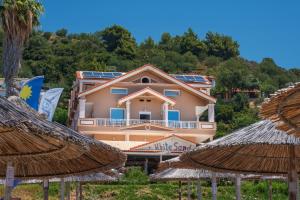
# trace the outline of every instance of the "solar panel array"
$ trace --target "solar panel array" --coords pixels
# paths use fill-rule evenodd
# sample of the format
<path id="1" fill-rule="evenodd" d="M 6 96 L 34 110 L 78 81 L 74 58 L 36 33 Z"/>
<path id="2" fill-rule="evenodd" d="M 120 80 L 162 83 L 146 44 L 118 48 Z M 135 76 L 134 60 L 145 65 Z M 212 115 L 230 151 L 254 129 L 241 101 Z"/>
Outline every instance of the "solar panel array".
<path id="1" fill-rule="evenodd" d="M 208 82 L 207 79 L 206 80 L 203 76 L 197 75 L 175 75 L 175 78 L 184 82 L 192 82 L 201 83 Z"/>
<path id="2" fill-rule="evenodd" d="M 123 74 L 120 72 L 101 72 L 87 71 L 83 71 L 82 74 L 83 78 L 97 78 L 112 79 L 120 76 Z"/>

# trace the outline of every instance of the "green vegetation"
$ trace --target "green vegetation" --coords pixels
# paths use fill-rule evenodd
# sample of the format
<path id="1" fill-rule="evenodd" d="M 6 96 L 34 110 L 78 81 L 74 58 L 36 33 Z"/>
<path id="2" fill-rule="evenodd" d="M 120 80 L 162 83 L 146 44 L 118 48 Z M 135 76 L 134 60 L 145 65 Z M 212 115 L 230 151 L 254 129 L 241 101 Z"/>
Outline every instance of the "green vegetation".
<path id="1" fill-rule="evenodd" d="M 138 45 L 132 34 L 122 26 L 114 25 L 103 30 L 92 33 L 70 34 L 64 29 L 53 32 L 34 31 L 26 45 L 23 55 L 22 67 L 19 73 L 19 77 L 30 77 L 38 75 L 45 75 L 46 87 L 64 87 L 65 89 L 55 116 L 55 120 L 61 123 L 66 123 L 67 105 L 70 89 L 75 77 L 75 71 L 80 70 L 115 71 L 128 71 L 148 63 L 152 64 L 169 73 L 199 73 L 214 76 L 216 80 L 216 86 L 212 92 L 219 99 L 217 105 L 218 137 L 254 122 L 258 119 L 256 106 L 260 103 L 262 99 L 280 88 L 285 87 L 293 82 L 300 81 L 300 69 L 285 69 L 280 67 L 270 58 L 265 58 L 259 63 L 247 60 L 239 56 L 239 45 L 232 37 L 216 33 L 208 32 L 203 40 L 190 28 L 181 35 L 172 36 L 168 33 L 163 33 L 160 40 L 156 43 L 150 36 Z M 248 91 L 257 90 L 260 97 L 250 101 L 255 106 L 249 106 L 249 98 L 243 95 L 236 96 L 236 90 L 243 90 Z M 0 42 L 3 38 L 3 32 L 0 30 Z M 226 95 L 227 99 L 223 100 Z"/>
<path id="2" fill-rule="evenodd" d="M 148 177 L 138 168 L 131 168 L 125 175 L 119 183 L 104 184 L 100 185 L 92 184 L 88 184 L 84 186 L 84 199 L 89 200 L 142 200 L 171 200 L 178 199 L 178 183 L 174 182 L 162 183 L 164 182 L 152 183 L 150 182 Z M 246 200 L 261 199 L 268 199 L 268 186 L 266 181 L 243 181 L 242 186 L 242 199 Z M 38 184 L 32 184 L 30 185 L 21 185 L 16 188 L 13 193 L 13 196 L 21 197 L 25 200 L 35 200 L 42 199 L 42 187 Z M 218 200 L 230 200 L 235 199 L 235 190 L 233 181 L 223 179 L 218 182 Z M 282 200 L 287 199 L 287 185 L 285 182 L 273 181 L 272 188 L 273 186 L 273 200 Z M 211 193 L 210 182 L 202 179 L 201 183 L 203 196 L 203 200 L 207 200 L 211 199 Z M 50 200 L 58 199 L 59 195 L 59 183 L 51 183 L 49 191 Z M 196 183 L 192 183 L 192 199 L 197 199 L 196 187 Z M 184 200 L 187 196 L 187 185 L 185 182 L 182 187 Z M 71 196 L 75 197 L 75 184 L 71 184 Z M 0 190 L 0 195 L 3 194 L 3 186 Z"/>

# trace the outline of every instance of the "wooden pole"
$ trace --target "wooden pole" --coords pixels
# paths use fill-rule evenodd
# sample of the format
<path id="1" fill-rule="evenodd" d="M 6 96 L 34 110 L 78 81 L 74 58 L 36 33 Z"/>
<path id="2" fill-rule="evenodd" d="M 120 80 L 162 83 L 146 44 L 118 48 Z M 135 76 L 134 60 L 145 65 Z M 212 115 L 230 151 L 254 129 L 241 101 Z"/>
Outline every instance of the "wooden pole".
<path id="1" fill-rule="evenodd" d="M 187 188 L 188 186 L 187 191 L 187 199 L 190 200 L 191 200 L 191 182 L 192 181 L 188 180 L 188 183 Z"/>
<path id="2" fill-rule="evenodd" d="M 239 174 L 237 174 L 236 177 L 235 185 L 236 187 L 236 200 L 241 200 L 241 178 Z"/>
<path id="3" fill-rule="evenodd" d="M 289 164 L 288 181 L 289 196 L 289 200 L 297 200 L 297 192 L 298 194 L 297 187 L 298 189 L 297 185 L 298 181 L 297 182 L 298 177 L 297 179 L 296 163 L 295 148 L 294 146 L 290 146 L 289 151 L 290 151 Z"/>
<path id="4" fill-rule="evenodd" d="M 201 181 L 199 178 L 197 181 L 197 200 L 202 200 L 202 196 L 201 185 Z"/>
<path id="5" fill-rule="evenodd" d="M 144 166 L 144 170 L 145 174 L 148 174 L 148 158 L 146 158 L 145 161 Z"/>
<path id="6" fill-rule="evenodd" d="M 6 174 L 5 189 L 4 200 L 11 200 L 11 194 L 13 189 L 14 179 L 14 168 L 12 162 L 8 162 L 7 165 Z"/>
<path id="7" fill-rule="evenodd" d="M 76 185 L 76 200 L 80 200 L 80 182 L 77 182 Z"/>
<path id="8" fill-rule="evenodd" d="M 268 195 L 269 193 L 268 197 L 269 195 L 269 200 L 272 200 L 272 181 L 271 178 L 268 182 Z"/>
<path id="9" fill-rule="evenodd" d="M 43 180 L 43 186 L 44 200 L 48 200 L 49 198 L 49 180 Z"/>
<path id="10" fill-rule="evenodd" d="M 79 184 L 79 200 L 83 200 L 83 189 L 81 181 Z"/>
<path id="11" fill-rule="evenodd" d="M 217 200 L 217 182 L 216 175 L 213 171 L 212 174 L 212 181 L 211 179 L 212 185 L 212 200 Z"/>
<path id="12" fill-rule="evenodd" d="M 183 182 L 179 181 L 179 191 L 178 192 L 179 196 L 179 200 L 183 199 L 182 198 L 182 183 Z"/>
<path id="13" fill-rule="evenodd" d="M 70 184 L 69 180 L 66 184 L 66 199 L 69 200 L 70 200 Z"/>
<path id="14" fill-rule="evenodd" d="M 65 183 L 63 178 L 61 178 L 60 191 L 60 199 L 63 200 L 64 200 L 65 190 Z"/>

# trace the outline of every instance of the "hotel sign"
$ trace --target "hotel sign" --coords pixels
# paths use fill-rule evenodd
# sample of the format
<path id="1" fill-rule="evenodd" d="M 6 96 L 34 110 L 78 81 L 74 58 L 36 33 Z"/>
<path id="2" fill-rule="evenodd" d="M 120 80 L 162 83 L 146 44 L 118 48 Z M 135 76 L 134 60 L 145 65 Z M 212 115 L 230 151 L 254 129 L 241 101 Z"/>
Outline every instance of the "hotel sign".
<path id="1" fill-rule="evenodd" d="M 171 136 L 173 137 L 168 137 L 164 139 L 154 142 L 147 143 L 141 146 L 132 149 L 137 150 L 161 151 L 166 152 L 183 152 L 188 151 L 196 147 L 196 144 L 187 140 L 184 139 L 176 136 Z"/>

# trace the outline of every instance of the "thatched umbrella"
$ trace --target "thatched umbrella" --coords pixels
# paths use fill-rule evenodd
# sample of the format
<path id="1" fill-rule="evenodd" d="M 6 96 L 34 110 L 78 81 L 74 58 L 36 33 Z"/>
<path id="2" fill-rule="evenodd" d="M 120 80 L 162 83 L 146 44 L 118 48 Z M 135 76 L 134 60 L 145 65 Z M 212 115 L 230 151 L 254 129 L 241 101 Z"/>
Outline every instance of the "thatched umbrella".
<path id="1" fill-rule="evenodd" d="M 278 91 L 274 94 L 262 104 L 261 111 L 261 116 L 266 119 L 269 119 L 275 122 L 278 128 L 288 133 L 288 134 L 292 134 L 300 137 L 300 83 L 296 83 L 295 85 Z"/>
<path id="2" fill-rule="evenodd" d="M 201 199 L 201 194 L 200 179 L 211 179 L 212 189 L 212 197 L 214 200 L 217 199 L 217 178 L 232 178 L 236 177 L 236 175 L 228 173 L 217 173 L 212 171 L 201 169 L 194 168 L 193 166 L 187 165 L 187 163 L 181 161 L 179 157 L 176 157 L 171 159 L 163 161 L 159 165 L 157 176 L 152 177 L 154 178 L 156 177 L 159 181 L 158 177 L 162 177 L 161 181 L 162 180 L 168 180 L 167 176 L 168 177 L 170 177 L 170 180 L 175 180 L 176 176 L 179 181 L 179 186 L 181 186 L 181 180 L 179 179 L 186 180 L 190 180 L 188 178 L 189 176 L 191 181 L 197 179 L 197 187 L 198 199 Z M 167 171 L 170 169 L 179 169 L 175 171 Z"/>
<path id="3" fill-rule="evenodd" d="M 213 170 L 225 172 L 244 173 L 272 174 L 288 174 L 289 180 L 289 199 L 296 199 L 297 189 L 297 175 L 300 171 L 299 158 L 300 160 L 300 138 L 289 135 L 282 131 L 278 130 L 273 122 L 266 120 L 264 120 L 242 129 L 224 137 L 205 144 L 181 155 L 180 159 L 187 164 L 196 168 L 205 168 Z"/>
<path id="4" fill-rule="evenodd" d="M 80 174 L 94 172 L 105 171 L 114 168 L 122 167 L 127 157 L 118 149 L 78 133 L 62 125 L 48 121 L 38 114 L 23 101 L 16 97 L 12 97 L 8 100 L 0 96 L 0 178 L 8 175 L 7 180 L 7 184 L 11 189 L 13 177 L 23 178 L 52 177 L 69 176 L 73 174 Z"/>

